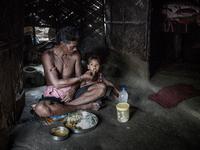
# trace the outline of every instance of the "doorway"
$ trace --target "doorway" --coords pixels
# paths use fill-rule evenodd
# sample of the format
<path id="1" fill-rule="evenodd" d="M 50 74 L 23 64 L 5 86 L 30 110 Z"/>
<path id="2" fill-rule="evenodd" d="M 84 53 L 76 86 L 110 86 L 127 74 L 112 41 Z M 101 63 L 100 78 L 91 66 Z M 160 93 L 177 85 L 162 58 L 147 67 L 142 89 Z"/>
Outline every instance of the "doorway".
<path id="1" fill-rule="evenodd" d="M 154 76 L 161 69 L 168 66 L 172 63 L 181 63 L 185 62 L 190 63 L 200 63 L 199 59 L 200 53 L 200 48 L 199 44 L 200 38 L 199 33 L 198 35 L 200 29 L 198 21 L 199 14 L 195 12 L 197 12 L 199 8 L 200 3 L 194 0 L 192 1 L 186 1 L 182 2 L 172 1 L 151 1 L 151 32 L 150 36 L 149 69 L 150 78 Z M 187 13 L 187 17 L 185 16 Z"/>

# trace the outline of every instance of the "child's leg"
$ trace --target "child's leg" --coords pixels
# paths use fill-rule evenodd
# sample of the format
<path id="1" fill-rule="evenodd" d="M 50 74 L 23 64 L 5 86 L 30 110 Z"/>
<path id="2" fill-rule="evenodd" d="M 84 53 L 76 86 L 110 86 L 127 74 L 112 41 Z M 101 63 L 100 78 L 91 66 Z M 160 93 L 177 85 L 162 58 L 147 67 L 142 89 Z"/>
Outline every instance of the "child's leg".
<path id="1" fill-rule="evenodd" d="M 117 101 L 119 101 L 118 95 L 113 91 L 113 88 L 110 93 L 111 96 Z"/>
<path id="2" fill-rule="evenodd" d="M 107 86 L 106 93 L 104 96 L 104 98 L 109 98 L 107 97 L 112 96 L 116 101 L 120 101 L 119 100 L 117 92 L 115 92 L 113 88 L 111 86 Z"/>

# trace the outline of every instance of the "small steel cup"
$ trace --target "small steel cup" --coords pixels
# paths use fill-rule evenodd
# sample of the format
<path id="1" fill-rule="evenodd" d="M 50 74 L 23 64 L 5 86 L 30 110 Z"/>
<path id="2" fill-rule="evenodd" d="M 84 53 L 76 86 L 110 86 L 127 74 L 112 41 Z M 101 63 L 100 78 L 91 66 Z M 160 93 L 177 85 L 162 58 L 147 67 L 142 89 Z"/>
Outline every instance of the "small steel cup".
<path id="1" fill-rule="evenodd" d="M 57 126 L 59 127 L 53 128 L 51 129 L 50 132 L 52 139 L 56 141 L 60 141 L 64 140 L 68 137 L 69 131 L 66 127 L 61 126 Z"/>

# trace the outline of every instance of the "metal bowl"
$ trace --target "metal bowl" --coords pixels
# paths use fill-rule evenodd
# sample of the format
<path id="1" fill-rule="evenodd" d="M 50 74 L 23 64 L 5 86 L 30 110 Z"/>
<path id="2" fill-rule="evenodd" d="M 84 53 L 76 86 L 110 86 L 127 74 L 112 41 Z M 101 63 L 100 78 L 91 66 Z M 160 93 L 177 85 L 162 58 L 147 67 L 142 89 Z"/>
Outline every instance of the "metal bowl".
<path id="1" fill-rule="evenodd" d="M 50 132 L 52 139 L 56 141 L 60 141 L 64 140 L 68 137 L 69 131 L 66 127 L 61 126 L 57 126 L 59 127 L 53 128 L 51 129 Z"/>
<path id="2" fill-rule="evenodd" d="M 92 130 L 96 127 L 98 122 L 98 118 L 95 114 L 85 111 L 76 111 L 78 112 L 74 112 L 70 114 L 63 119 L 63 123 L 66 127 L 66 124 L 70 123 L 69 120 L 69 118 L 77 115 L 81 115 L 83 117 L 77 121 L 74 122 L 76 125 L 83 120 L 86 121 L 90 122 L 90 123 L 92 122 L 91 126 L 87 128 L 81 129 L 68 128 L 70 127 L 67 128 L 74 133 L 84 133 Z"/>

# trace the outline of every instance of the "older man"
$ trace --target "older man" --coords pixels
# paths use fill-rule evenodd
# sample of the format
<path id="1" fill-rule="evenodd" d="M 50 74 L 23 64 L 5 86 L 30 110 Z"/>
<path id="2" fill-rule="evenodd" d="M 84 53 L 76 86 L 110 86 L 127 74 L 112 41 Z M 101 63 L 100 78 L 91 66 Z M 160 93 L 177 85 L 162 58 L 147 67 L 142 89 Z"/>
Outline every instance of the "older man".
<path id="1" fill-rule="evenodd" d="M 77 49 L 78 41 L 79 35 L 78 37 L 78 32 L 76 28 L 67 26 L 61 29 L 60 30 L 57 35 L 57 43 L 59 45 L 55 47 L 44 52 L 42 56 L 42 60 L 46 81 L 47 86 L 43 94 L 44 97 L 40 99 L 38 103 L 35 108 L 37 114 L 42 117 L 57 116 L 65 114 L 75 110 L 98 110 L 100 107 L 99 103 L 94 102 L 105 95 L 106 91 L 106 87 L 103 83 L 101 84 L 95 84 L 91 86 L 87 87 L 83 89 L 82 88 L 77 91 L 82 80 L 92 80 L 93 76 L 89 74 L 90 73 L 81 75 L 82 73 L 81 57 L 80 53 Z"/>

